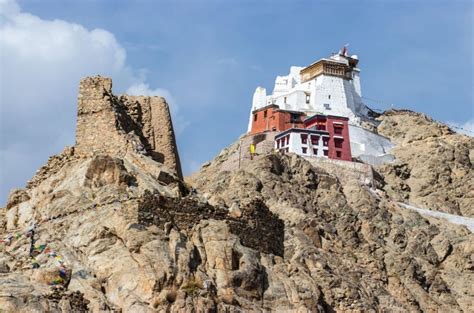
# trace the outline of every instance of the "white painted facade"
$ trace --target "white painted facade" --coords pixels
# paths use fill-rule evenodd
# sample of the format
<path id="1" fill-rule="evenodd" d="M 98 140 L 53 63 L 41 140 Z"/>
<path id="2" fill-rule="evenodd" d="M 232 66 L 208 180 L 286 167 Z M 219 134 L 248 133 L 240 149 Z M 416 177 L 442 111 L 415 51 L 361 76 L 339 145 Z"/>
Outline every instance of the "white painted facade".
<path id="1" fill-rule="evenodd" d="M 305 132 L 301 130 L 298 132 L 292 132 L 294 131 L 285 132 L 275 137 L 275 149 L 282 152 L 287 153 L 293 153 L 304 156 L 312 156 L 323 157 L 328 158 L 328 146 L 324 144 L 325 141 L 329 141 L 329 134 L 320 134 L 309 131 Z M 318 136 L 317 144 L 313 144 L 313 140 L 311 140 L 311 136 Z M 306 143 L 302 143 L 301 134 L 307 135 Z M 278 146 L 277 139 L 283 139 Z"/>
<path id="2" fill-rule="evenodd" d="M 289 75 L 283 76 L 277 76 L 275 80 L 275 85 L 272 94 L 267 95 L 266 89 L 258 86 L 254 94 L 250 116 L 253 111 L 271 104 L 277 104 L 280 109 L 305 112 L 309 116 L 315 114 L 320 114 L 344 116 L 349 118 L 351 123 L 360 124 L 360 117 L 366 117 L 368 110 L 362 101 L 360 78 L 360 70 L 354 66 L 351 75 L 351 79 L 331 75 L 321 74 L 308 81 L 302 83 L 300 72 L 305 67 L 291 66 Z M 323 60 L 338 64 L 343 64 L 348 65 L 348 57 L 339 54 Z M 251 130 L 251 117 L 249 118 L 248 132 Z M 353 56 L 350 58 L 357 58 L 357 56 Z"/>
<path id="3" fill-rule="evenodd" d="M 351 146 L 351 153 L 353 157 L 359 157 L 364 155 L 368 155 L 378 157 L 388 154 L 389 152 L 394 146 L 388 138 L 382 136 L 372 132 L 366 129 L 356 125 L 350 124 L 349 126 L 349 130 Z"/>

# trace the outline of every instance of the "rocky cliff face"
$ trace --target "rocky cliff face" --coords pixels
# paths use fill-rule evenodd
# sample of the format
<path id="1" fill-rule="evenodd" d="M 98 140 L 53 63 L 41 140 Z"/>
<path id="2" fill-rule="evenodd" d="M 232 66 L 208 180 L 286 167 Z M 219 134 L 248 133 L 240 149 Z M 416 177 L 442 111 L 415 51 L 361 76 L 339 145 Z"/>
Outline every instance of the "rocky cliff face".
<path id="1" fill-rule="evenodd" d="M 381 167 L 379 171 L 384 175 L 387 185 L 385 189 L 390 196 L 401 201 L 406 201 L 425 208 L 472 217 L 474 216 L 474 138 L 455 133 L 445 126 L 437 123 L 425 115 L 408 111 L 390 111 L 381 116 L 381 123 L 378 128 L 379 133 L 390 138 L 396 145 L 392 152 L 396 158 L 395 162 Z"/>
<path id="2" fill-rule="evenodd" d="M 120 154 L 101 151 L 84 155 L 72 147 L 50 159 L 24 189 L 12 192 L 6 207 L 0 211 L 0 308 L 5 311 L 95 312 L 112 311 L 135 312 L 221 312 L 261 311 L 318 312 L 414 311 L 468 312 L 474 305 L 474 294 L 471 283 L 474 278 L 474 256 L 473 234 L 465 227 L 422 216 L 397 205 L 398 196 L 388 168 L 383 175 L 373 175 L 370 181 L 336 173 L 334 166 L 326 170 L 323 165 L 313 164 L 295 155 L 263 154 L 250 161 L 231 165 L 239 148 L 238 142 L 224 151 L 185 184 L 172 169 L 149 154 L 127 148 Z M 381 129 L 394 117 L 386 116 Z"/>

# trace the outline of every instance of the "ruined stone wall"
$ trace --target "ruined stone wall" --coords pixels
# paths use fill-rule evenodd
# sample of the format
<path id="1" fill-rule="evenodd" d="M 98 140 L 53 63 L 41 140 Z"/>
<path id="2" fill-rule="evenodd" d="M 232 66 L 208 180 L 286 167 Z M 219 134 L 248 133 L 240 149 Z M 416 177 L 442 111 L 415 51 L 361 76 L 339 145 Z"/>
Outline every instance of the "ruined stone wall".
<path id="1" fill-rule="evenodd" d="M 143 125 L 142 131 L 143 135 L 146 139 L 146 147 L 153 159 L 164 164 L 169 168 L 174 170 L 179 177 L 182 177 L 182 173 L 178 151 L 169 107 L 165 99 L 157 96 L 153 97 L 123 95 L 120 99 L 130 108 L 130 115 Z"/>
<path id="2" fill-rule="evenodd" d="M 112 79 L 96 76 L 98 77 L 88 77 L 80 81 L 80 85 L 78 99 L 78 106 L 75 151 L 81 155 L 90 155 L 96 153 L 101 153 L 117 155 L 125 155 L 128 144 L 125 135 L 118 126 L 117 118 L 112 99 Z"/>
<path id="3" fill-rule="evenodd" d="M 98 76 L 95 77 L 88 77 L 81 80 L 79 89 L 75 152 L 79 155 L 107 154 L 115 156 L 122 157 L 128 152 L 133 152 L 147 155 L 156 161 L 162 163 L 182 179 L 181 167 L 168 104 L 162 97 L 129 96 L 125 95 L 118 97 L 112 94 L 112 79 Z"/>
<path id="4" fill-rule="evenodd" d="M 170 198 L 157 194 L 153 194 L 147 191 L 142 198 L 138 207 L 138 218 L 139 222 L 147 226 L 154 225 L 165 228 L 165 224 L 169 224 L 181 231 L 185 231 L 190 232 L 195 225 L 199 224 L 201 220 L 225 220 L 229 227 L 230 232 L 239 237 L 241 241 L 242 245 L 249 247 L 264 253 L 272 253 L 279 256 L 283 256 L 284 250 L 284 222 L 275 214 L 270 211 L 263 201 L 259 200 L 254 200 L 241 204 L 240 208 L 242 215 L 238 218 L 229 215 L 229 211 L 222 207 L 216 207 L 206 202 L 201 202 L 196 198 L 190 196 L 182 198 Z"/>

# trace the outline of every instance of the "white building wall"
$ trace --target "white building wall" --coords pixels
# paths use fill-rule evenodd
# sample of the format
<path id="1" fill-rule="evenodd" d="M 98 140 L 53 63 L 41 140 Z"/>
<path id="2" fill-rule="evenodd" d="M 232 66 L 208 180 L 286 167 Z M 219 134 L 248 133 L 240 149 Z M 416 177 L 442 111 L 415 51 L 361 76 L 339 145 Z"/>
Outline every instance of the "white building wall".
<path id="1" fill-rule="evenodd" d="M 285 94 L 289 92 L 296 86 L 300 84 L 300 72 L 303 67 L 293 66 L 291 67 L 290 68 L 290 72 L 288 75 L 284 76 L 277 76 L 275 80 L 275 84 L 273 92 L 273 96 L 276 97 Z"/>
<path id="2" fill-rule="evenodd" d="M 303 133 L 308 135 L 307 143 L 305 144 L 302 143 L 301 136 L 302 133 L 297 132 L 291 132 L 286 136 L 290 136 L 288 145 L 284 145 L 277 148 L 277 144 L 275 142 L 275 149 L 285 149 L 288 148 L 288 153 L 294 153 L 300 155 L 307 156 L 328 157 L 324 155 L 324 150 L 328 150 L 328 147 L 323 145 L 323 137 L 330 137 L 327 135 L 323 135 L 315 134 Z M 311 140 L 312 135 L 319 136 L 319 140 L 317 145 L 312 145 Z M 317 154 L 314 154 L 314 148 L 318 149 L 317 150 Z M 306 153 L 303 153 L 303 148 L 306 148 Z"/>
<path id="3" fill-rule="evenodd" d="M 278 96 L 272 98 L 272 103 L 278 105 L 280 109 L 286 110 L 290 110 L 299 111 L 310 109 L 310 105 L 306 103 L 306 92 L 302 90 L 293 89 L 291 92 L 282 94 Z"/>
<path id="4" fill-rule="evenodd" d="M 352 72 L 352 79 L 350 80 L 335 76 L 325 75 L 321 75 L 307 82 L 301 83 L 300 71 L 305 67 L 292 66 L 288 75 L 276 77 L 272 95 L 266 96 L 266 91 L 260 87 L 255 91 L 252 110 L 271 104 L 276 104 L 282 109 L 300 111 L 310 114 L 318 113 L 344 116 L 349 118 L 351 123 L 356 125 L 360 124 L 360 117 L 367 115 L 367 109 L 362 101 L 362 97 L 360 79 L 360 69 L 354 68 Z M 339 63 L 348 64 L 348 59 L 338 54 L 331 56 L 328 60 Z M 310 92 L 310 103 L 308 104 L 306 100 L 306 94 L 303 92 Z M 351 58 L 358 59 L 354 54 Z M 284 100 L 286 96 L 286 104 Z M 329 105 L 329 108 L 324 105 Z"/>
<path id="5" fill-rule="evenodd" d="M 252 105 L 249 116 L 248 128 L 247 132 L 251 132 L 252 120 L 253 116 L 252 113 L 253 111 L 263 107 L 267 105 L 266 102 L 267 101 L 266 90 L 265 88 L 259 86 L 256 89 L 253 96 Z"/>
<path id="6" fill-rule="evenodd" d="M 359 82 L 354 83 L 352 80 L 347 80 L 340 77 L 325 75 L 321 75 L 313 79 L 302 84 L 298 84 L 290 75 L 277 78 L 279 85 L 275 85 L 274 93 L 259 102 L 265 105 L 274 104 L 278 105 L 280 109 L 306 112 L 309 115 L 317 113 L 345 116 L 349 118 L 351 123 L 359 124 L 359 119 L 357 115 L 364 113 L 365 106 L 363 105 L 362 100 L 356 89 L 360 89 Z M 309 93 L 309 103 L 307 103 L 306 95 Z M 291 89 L 290 84 L 296 84 Z"/>
<path id="7" fill-rule="evenodd" d="M 389 139 L 380 135 L 374 133 L 368 130 L 358 126 L 349 124 L 349 131 L 351 147 L 351 153 L 353 157 L 359 157 L 363 155 L 369 155 L 377 157 L 387 154 L 394 146 Z"/>
<path id="8" fill-rule="evenodd" d="M 351 119 L 355 119 L 355 113 L 351 110 L 352 102 L 350 104 L 351 96 L 346 94 L 347 89 L 345 85 L 346 80 L 340 77 L 325 75 L 321 75 L 314 80 L 315 84 L 314 95 L 314 110 L 324 114 L 345 116 Z"/>
<path id="9" fill-rule="evenodd" d="M 253 110 L 258 109 L 265 106 L 266 104 L 266 89 L 262 87 L 257 87 L 254 93 L 253 97 L 252 106 Z"/>

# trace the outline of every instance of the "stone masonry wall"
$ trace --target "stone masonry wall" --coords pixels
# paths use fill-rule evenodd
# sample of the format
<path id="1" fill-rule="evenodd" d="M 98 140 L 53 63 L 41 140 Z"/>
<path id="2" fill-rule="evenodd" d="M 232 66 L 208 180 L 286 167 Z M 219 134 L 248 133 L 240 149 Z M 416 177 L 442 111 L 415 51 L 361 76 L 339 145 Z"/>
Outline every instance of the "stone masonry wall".
<path id="1" fill-rule="evenodd" d="M 168 105 L 162 97 L 146 97 L 142 96 L 134 97 L 126 95 L 119 97 L 112 94 L 112 79 L 98 76 L 81 79 L 78 98 L 78 108 L 75 152 L 79 155 L 107 154 L 115 156 L 122 157 L 128 152 L 133 152 L 147 155 L 156 161 L 162 163 L 182 179 L 181 167 Z"/>
<path id="2" fill-rule="evenodd" d="M 88 77 L 80 81 L 78 100 L 78 109 L 76 133 L 76 142 L 75 149 L 78 154 L 87 155 L 95 153 L 105 153 L 121 155 L 126 154 L 127 142 L 126 137 L 117 129 L 116 116 L 112 103 L 111 94 L 112 96 L 112 81 L 110 78 L 96 77 Z"/>
<path id="3" fill-rule="evenodd" d="M 142 131 L 143 135 L 146 139 L 146 147 L 153 159 L 164 164 L 170 169 L 174 169 L 179 177 L 182 177 L 182 173 L 179 156 L 171 116 L 167 102 L 163 97 L 156 97 L 134 96 L 123 95 L 120 99 L 126 104 L 129 109 L 129 115 L 143 125 Z"/>

